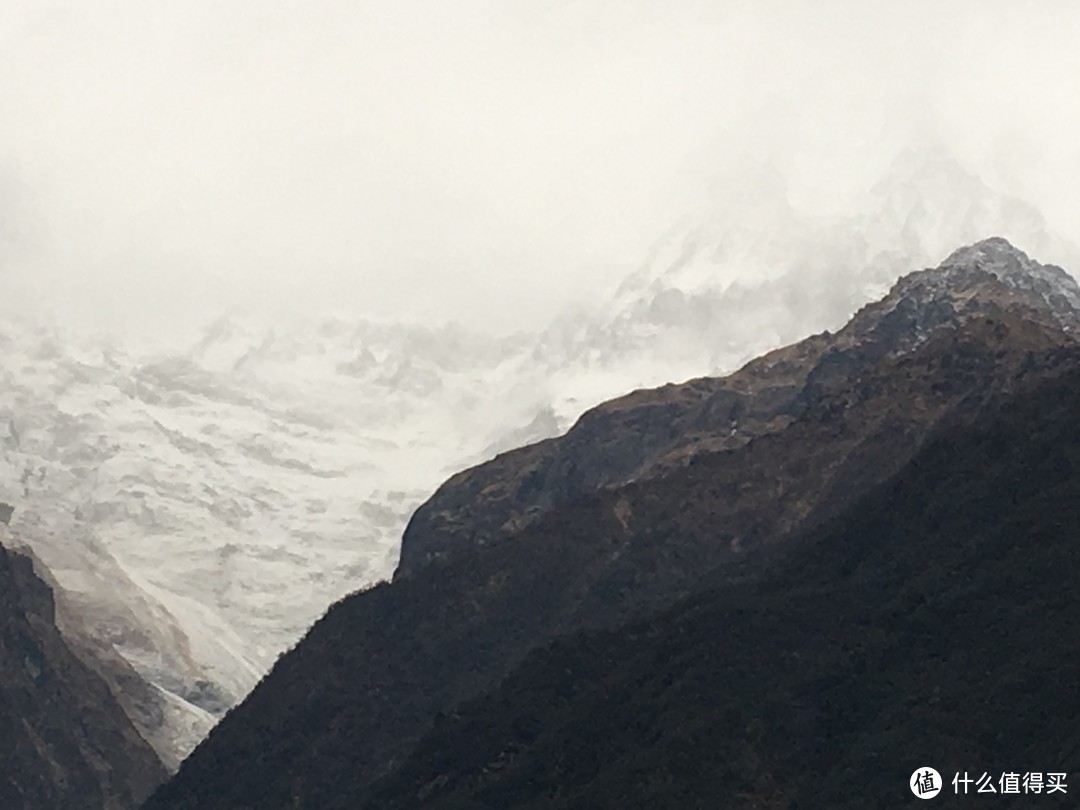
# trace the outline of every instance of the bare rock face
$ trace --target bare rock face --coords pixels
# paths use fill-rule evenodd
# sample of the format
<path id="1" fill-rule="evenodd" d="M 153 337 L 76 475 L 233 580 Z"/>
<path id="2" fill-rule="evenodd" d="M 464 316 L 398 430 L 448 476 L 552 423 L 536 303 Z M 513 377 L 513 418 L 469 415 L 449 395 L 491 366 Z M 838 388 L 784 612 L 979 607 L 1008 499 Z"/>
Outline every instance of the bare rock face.
<path id="1" fill-rule="evenodd" d="M 52 580 L 44 564 L 35 560 L 35 570 L 52 588 L 56 604 L 56 624 L 69 648 L 88 667 L 105 681 L 113 696 L 140 734 L 152 748 L 169 773 L 175 772 L 183 758 L 216 722 L 212 715 L 160 688 L 138 672 L 132 664 L 118 652 L 117 647 L 127 641 L 131 632 L 130 627 L 95 610 L 95 605 L 63 589 Z"/>
<path id="2" fill-rule="evenodd" d="M 885 298 L 863 308 L 837 334 L 823 333 L 762 356 L 726 378 L 704 378 L 633 393 L 587 411 L 565 436 L 518 449 L 450 478 L 414 515 L 404 534 L 397 576 L 405 576 L 468 545 L 488 545 L 513 536 L 548 511 L 598 489 L 609 488 L 662 473 L 701 454 L 730 450 L 787 427 L 824 395 L 884 359 L 908 354 L 935 336 L 979 317 L 1013 314 L 1071 335 L 1080 329 L 1080 287 L 1063 269 L 1035 261 L 1003 239 L 995 237 L 955 251 L 938 268 L 911 273 L 899 280 Z"/>
<path id="3" fill-rule="evenodd" d="M 167 774 L 148 743 L 139 735 L 103 680 L 75 656 L 56 629 L 53 593 L 35 573 L 30 559 L 0 547 L 0 806 L 8 810 L 42 810 L 46 808 L 124 810 L 137 807 Z"/>

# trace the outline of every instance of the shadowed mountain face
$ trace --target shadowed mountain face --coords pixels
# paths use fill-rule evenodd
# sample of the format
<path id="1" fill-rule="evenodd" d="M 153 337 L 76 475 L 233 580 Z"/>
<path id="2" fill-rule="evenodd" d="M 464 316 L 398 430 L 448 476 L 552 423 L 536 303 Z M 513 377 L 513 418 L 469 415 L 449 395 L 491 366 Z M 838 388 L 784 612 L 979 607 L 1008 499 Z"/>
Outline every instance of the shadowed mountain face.
<path id="1" fill-rule="evenodd" d="M 949 794 L 954 772 L 990 773 L 996 790 L 1004 772 L 1069 772 L 1080 749 L 1075 719 L 1080 709 L 1080 596 L 1080 533 L 1074 521 L 1080 502 L 1080 356 L 1073 356 L 1071 372 L 995 407 L 969 428 L 942 432 L 890 481 L 837 520 L 775 554 L 751 555 L 728 573 L 724 586 L 683 603 L 665 615 L 618 632 L 569 636 L 529 656 L 496 690 L 441 719 L 406 763 L 374 790 L 370 810 L 478 810 L 486 808 L 683 810 L 687 808 L 834 808 L 899 807 L 912 800 L 907 784 L 914 769 L 930 764 L 942 774 Z M 996 807 L 1021 797 L 981 795 L 977 800 Z"/>
<path id="2" fill-rule="evenodd" d="M 102 679 L 83 664 L 64 643 L 56 627 L 52 591 L 35 575 L 30 559 L 0 548 L 0 806 L 7 810 L 42 810 L 46 808 L 117 810 L 136 807 L 167 774 L 151 748 L 136 731 Z"/>
<path id="3" fill-rule="evenodd" d="M 147 808 L 353 808 L 367 795 L 373 781 L 403 762 L 435 718 L 505 678 L 536 646 L 580 629 L 613 627 L 643 618 L 689 595 L 728 581 L 760 551 L 829 521 L 905 466 L 933 431 L 965 425 L 1003 399 L 1075 368 L 1076 284 L 1062 272 L 1038 265 L 1000 239 L 958 251 L 938 269 L 907 276 L 884 300 L 863 309 L 848 326 L 764 356 L 729 377 L 638 392 L 587 413 L 567 436 L 515 451 L 451 479 L 417 514 L 408 531 L 399 578 L 339 602 L 187 761 Z"/>

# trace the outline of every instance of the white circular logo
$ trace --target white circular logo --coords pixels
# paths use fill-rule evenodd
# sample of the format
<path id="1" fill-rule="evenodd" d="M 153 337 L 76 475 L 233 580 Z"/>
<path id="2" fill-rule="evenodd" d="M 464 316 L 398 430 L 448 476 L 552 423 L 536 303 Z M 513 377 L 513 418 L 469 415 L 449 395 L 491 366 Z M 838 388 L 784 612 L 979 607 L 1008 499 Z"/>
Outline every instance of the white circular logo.
<path id="1" fill-rule="evenodd" d="M 929 767 L 919 767 L 912 775 L 909 780 L 909 786 L 913 794 L 921 799 L 930 799 L 937 795 L 943 787 L 940 774 L 934 769 Z"/>

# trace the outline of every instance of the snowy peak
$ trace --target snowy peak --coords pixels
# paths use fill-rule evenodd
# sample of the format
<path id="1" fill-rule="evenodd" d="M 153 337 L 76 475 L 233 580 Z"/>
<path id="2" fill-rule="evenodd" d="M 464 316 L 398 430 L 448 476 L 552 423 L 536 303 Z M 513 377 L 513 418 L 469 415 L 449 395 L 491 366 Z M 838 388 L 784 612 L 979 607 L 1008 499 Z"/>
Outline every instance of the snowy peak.
<path id="1" fill-rule="evenodd" d="M 947 313 L 955 319 L 996 309 L 1024 309 L 1028 315 L 1055 325 L 1068 332 L 1080 327 L 1080 285 L 1060 267 L 1038 263 L 1003 237 L 992 237 L 955 250 L 936 268 L 912 273 L 900 279 L 881 303 L 890 311 L 902 307 L 912 311 Z"/>
<path id="2" fill-rule="evenodd" d="M 1075 310 L 1080 309 L 1080 286 L 1073 277 L 1060 267 L 1050 264 L 1042 265 L 1001 237 L 993 237 L 955 251 L 942 263 L 941 268 L 946 272 L 952 269 L 977 269 L 990 273 L 1010 288 L 1034 293 L 1042 297 L 1050 309 L 1072 315 Z"/>
<path id="3" fill-rule="evenodd" d="M 900 152 L 844 213 L 829 214 L 794 207 L 781 178 L 769 170 L 747 173 L 749 184 L 732 183 L 718 190 L 717 208 L 667 234 L 640 269 L 629 277 L 575 332 L 547 341 L 566 355 L 598 354 L 597 366 L 622 366 L 634 354 L 662 358 L 669 379 L 704 373 L 724 374 L 758 355 L 816 332 L 840 330 L 853 312 L 887 294 L 901 275 L 915 267 L 932 267 L 958 245 L 972 245 L 992 233 L 1010 239 L 1048 261 L 1068 268 L 1080 267 L 1080 250 L 1053 233 L 1036 207 L 992 188 L 945 149 L 931 145 Z M 1017 291 L 1043 289 L 1060 325 L 1071 325 L 1072 311 L 1080 301 L 1060 272 L 1017 259 L 1013 264 L 1032 271 L 1018 276 L 1002 271 L 1001 280 Z M 986 245 L 983 263 L 992 265 L 993 243 Z"/>
<path id="4" fill-rule="evenodd" d="M 974 244 L 960 247 L 951 253 L 941 264 L 942 268 L 953 267 L 968 267 L 975 266 L 994 271 L 996 275 L 1001 275 L 1007 270 L 1023 269 L 1029 272 L 1039 265 L 1023 251 L 1013 245 L 1006 238 L 995 236 L 980 241 Z"/>
<path id="5" fill-rule="evenodd" d="M 866 202 L 867 213 L 854 231 L 866 235 L 870 244 L 894 246 L 890 250 L 907 251 L 909 259 L 931 260 L 944 255 L 958 244 L 970 244 L 992 233 L 1023 244 L 1036 255 L 1048 260 L 1072 265 L 1078 257 L 1076 248 L 1052 233 L 1040 211 L 1025 201 L 993 189 L 978 176 L 970 172 L 952 155 L 939 148 L 925 147 L 901 151 L 881 178 L 871 189 Z"/>

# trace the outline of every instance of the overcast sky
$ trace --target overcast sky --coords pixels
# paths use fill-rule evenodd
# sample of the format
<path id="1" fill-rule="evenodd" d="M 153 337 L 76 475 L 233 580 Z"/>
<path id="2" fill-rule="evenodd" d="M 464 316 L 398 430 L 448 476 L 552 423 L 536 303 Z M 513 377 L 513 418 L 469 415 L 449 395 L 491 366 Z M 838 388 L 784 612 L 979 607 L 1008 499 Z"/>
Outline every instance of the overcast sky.
<path id="1" fill-rule="evenodd" d="M 1059 231 L 1080 242 L 1080 2 L 697 2 L 693 0 L 303 0 L 128 0 L 0 0 L 0 272 L 26 308 L 56 308 L 110 324 L 206 320 L 223 307 L 242 304 L 261 313 L 283 308 L 392 316 L 434 315 L 498 329 L 538 323 L 568 299 L 586 295 L 640 258 L 669 222 L 713 194 L 723 206 L 723 179 L 768 156 L 787 174 L 799 204 L 841 210 L 904 142 L 937 139 L 992 183 L 1036 203 Z"/>

